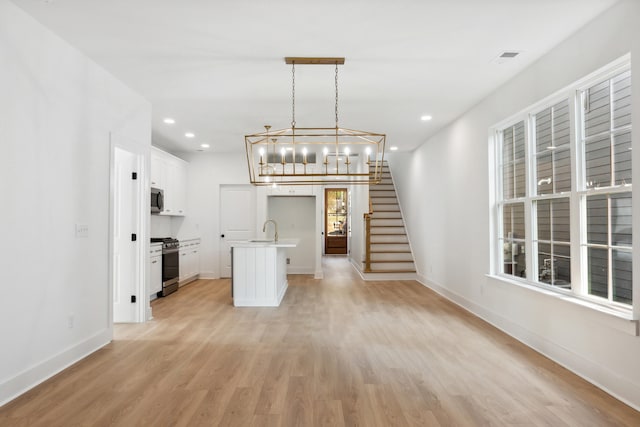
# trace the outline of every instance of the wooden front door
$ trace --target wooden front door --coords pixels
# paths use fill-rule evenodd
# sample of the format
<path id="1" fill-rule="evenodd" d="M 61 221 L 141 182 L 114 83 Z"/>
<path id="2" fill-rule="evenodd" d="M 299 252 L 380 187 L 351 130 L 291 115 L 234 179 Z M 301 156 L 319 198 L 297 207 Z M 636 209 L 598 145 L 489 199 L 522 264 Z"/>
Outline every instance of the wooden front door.
<path id="1" fill-rule="evenodd" d="M 347 199 L 348 193 L 346 188 L 327 188 L 325 191 L 325 254 L 347 254 L 348 216 L 348 201 Z"/>

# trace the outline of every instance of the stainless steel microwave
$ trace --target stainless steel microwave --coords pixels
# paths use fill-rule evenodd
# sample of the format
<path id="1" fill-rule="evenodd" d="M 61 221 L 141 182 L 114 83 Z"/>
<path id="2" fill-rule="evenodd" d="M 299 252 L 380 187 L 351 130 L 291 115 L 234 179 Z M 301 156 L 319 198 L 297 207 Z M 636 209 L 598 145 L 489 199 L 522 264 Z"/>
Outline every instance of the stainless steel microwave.
<path id="1" fill-rule="evenodd" d="M 162 212 L 164 207 L 164 200 L 163 189 L 151 188 L 151 214 L 158 214 Z"/>

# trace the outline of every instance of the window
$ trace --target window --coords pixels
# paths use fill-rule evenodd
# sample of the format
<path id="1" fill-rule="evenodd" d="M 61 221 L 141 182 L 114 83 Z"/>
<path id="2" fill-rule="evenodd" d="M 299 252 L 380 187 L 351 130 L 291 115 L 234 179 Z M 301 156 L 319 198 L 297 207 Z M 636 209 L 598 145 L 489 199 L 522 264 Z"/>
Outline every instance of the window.
<path id="1" fill-rule="evenodd" d="M 504 252 L 503 257 L 504 273 L 523 277 L 526 270 L 526 260 L 524 255 L 525 239 L 525 222 L 524 203 L 517 201 L 525 196 L 525 125 L 522 121 L 501 131 L 500 138 L 502 142 L 502 162 L 501 166 L 502 174 L 502 195 L 503 203 L 501 207 L 503 230 L 500 241 Z"/>
<path id="2" fill-rule="evenodd" d="M 582 109 L 581 116 L 582 139 L 581 143 L 584 154 L 585 181 L 580 192 L 586 207 L 587 237 L 582 246 L 586 247 L 588 275 L 587 273 L 588 293 L 614 302 L 631 304 L 632 291 L 631 260 L 632 253 L 631 242 L 632 235 L 631 158 L 631 71 L 626 71 L 589 87 L 580 93 Z"/>
<path id="3" fill-rule="evenodd" d="M 566 196 L 571 190 L 571 126 L 569 100 L 565 100 L 539 111 L 531 116 L 532 137 L 535 162 L 534 196 L 533 203 L 536 220 L 533 224 L 536 230 L 533 250 L 536 255 L 535 263 L 537 274 L 533 280 L 555 286 L 565 288 L 571 288 L 570 219 L 570 198 Z"/>
<path id="4" fill-rule="evenodd" d="M 569 293 L 606 304 L 628 306 L 632 304 L 632 205 L 631 73 L 628 58 L 600 72 L 597 77 L 578 83 L 520 114 L 496 129 L 497 166 L 496 171 L 496 213 L 499 273 L 518 278 L 558 292 Z"/>

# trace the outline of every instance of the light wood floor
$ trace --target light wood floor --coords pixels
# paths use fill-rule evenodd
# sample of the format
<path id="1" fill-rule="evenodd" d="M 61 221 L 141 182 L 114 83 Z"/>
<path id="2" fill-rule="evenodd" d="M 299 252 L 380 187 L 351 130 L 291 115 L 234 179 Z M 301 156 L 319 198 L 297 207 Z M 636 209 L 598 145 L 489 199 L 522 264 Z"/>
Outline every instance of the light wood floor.
<path id="1" fill-rule="evenodd" d="M 231 303 L 228 280 L 200 280 L 153 304 L 154 321 L 141 325 L 118 325 L 114 342 L 0 409 L 0 426 L 30 426 L 117 425 L 121 426 L 208 425 L 386 426 L 397 425 L 441 426 L 508 425 L 591 426 L 640 425 L 640 414 L 595 387 L 413 281 L 383 282 L 363 282 L 357 278 L 345 258 L 326 258 L 324 280 L 318 281 L 308 276 L 290 276 L 290 287 L 280 308 L 234 308 Z"/>

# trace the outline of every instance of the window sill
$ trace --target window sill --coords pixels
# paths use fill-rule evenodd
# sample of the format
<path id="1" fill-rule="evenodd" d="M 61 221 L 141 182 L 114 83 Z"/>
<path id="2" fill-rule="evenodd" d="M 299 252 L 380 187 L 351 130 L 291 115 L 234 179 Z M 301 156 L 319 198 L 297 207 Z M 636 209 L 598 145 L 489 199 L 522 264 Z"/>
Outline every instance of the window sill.
<path id="1" fill-rule="evenodd" d="M 627 309 L 609 306 L 584 299 L 577 296 L 555 291 L 533 284 L 529 281 L 514 279 L 499 275 L 491 274 L 486 274 L 485 276 L 494 280 L 516 286 L 563 301 L 579 306 L 584 307 L 603 314 L 607 324 L 617 329 L 631 334 L 635 336 L 639 335 L 639 330 L 638 319 L 634 319 L 632 309 Z"/>

